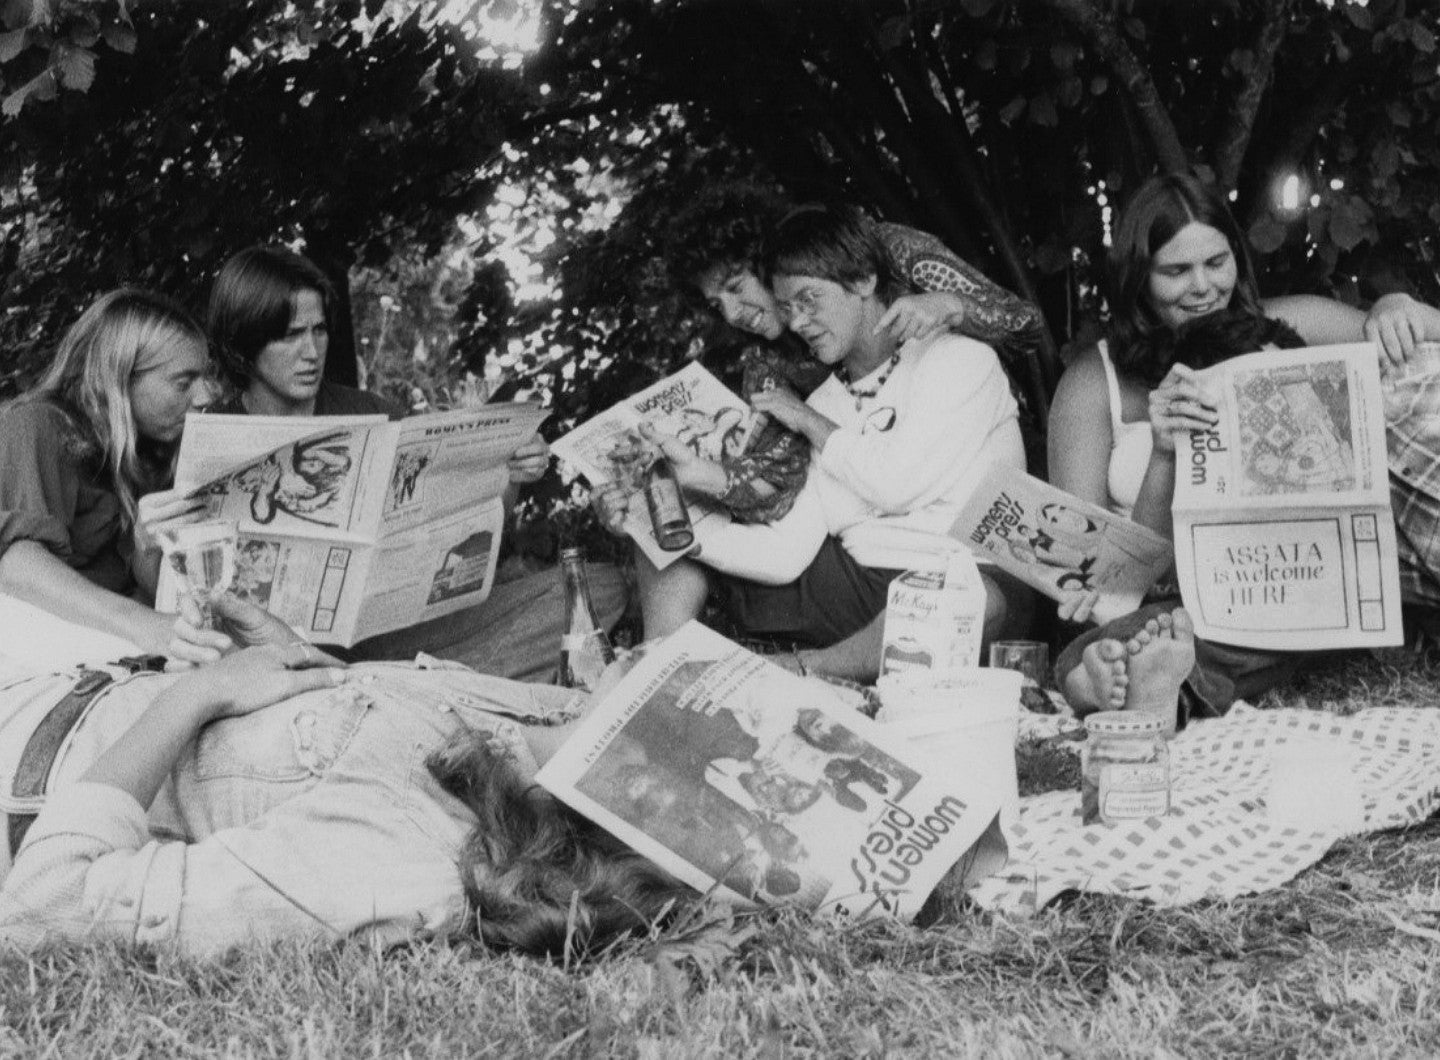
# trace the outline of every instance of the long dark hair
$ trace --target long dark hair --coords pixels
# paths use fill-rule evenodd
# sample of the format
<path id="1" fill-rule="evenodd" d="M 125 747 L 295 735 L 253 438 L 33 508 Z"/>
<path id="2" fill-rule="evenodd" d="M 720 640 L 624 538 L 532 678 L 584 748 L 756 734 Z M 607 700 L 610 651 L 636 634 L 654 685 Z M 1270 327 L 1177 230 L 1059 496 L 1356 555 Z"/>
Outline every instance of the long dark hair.
<path id="1" fill-rule="evenodd" d="M 1146 290 L 1154 255 L 1189 224 L 1198 221 L 1223 233 L 1236 260 L 1237 278 L 1231 305 L 1248 313 L 1261 314 L 1261 306 L 1244 237 L 1217 188 L 1190 174 L 1169 174 L 1152 177 L 1139 186 L 1124 207 L 1107 259 L 1111 318 L 1108 338 L 1112 360 L 1120 371 L 1137 377 L 1150 374 L 1151 338 L 1167 329 L 1150 307 Z"/>
<path id="2" fill-rule="evenodd" d="M 466 732 L 427 759 L 427 767 L 445 790 L 462 801 L 478 819 L 461 853 L 459 867 L 475 933 L 488 945 L 551 957 L 593 955 L 623 936 L 645 933 L 695 897 L 694 892 L 592 822 L 520 778 L 508 760 L 492 751 L 481 734 Z"/>
<path id="3" fill-rule="evenodd" d="M 227 260 L 214 282 L 209 302 L 208 325 L 217 361 L 230 384 L 243 391 L 250 383 L 253 366 L 263 347 L 287 334 L 297 293 L 313 289 L 321 299 L 327 327 L 333 326 L 334 290 L 323 271 L 305 256 L 280 245 L 247 247 Z"/>

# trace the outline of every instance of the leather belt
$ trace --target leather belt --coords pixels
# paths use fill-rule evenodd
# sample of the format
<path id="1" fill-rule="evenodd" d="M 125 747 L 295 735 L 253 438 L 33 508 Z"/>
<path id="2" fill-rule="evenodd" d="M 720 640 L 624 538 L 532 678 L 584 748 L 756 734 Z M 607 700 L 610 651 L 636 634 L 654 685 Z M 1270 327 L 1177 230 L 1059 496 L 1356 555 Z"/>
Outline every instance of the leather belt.
<path id="1" fill-rule="evenodd" d="M 20 757 L 13 780 L 12 793 L 19 798 L 35 798 L 45 794 L 45 785 L 60 750 L 78 720 L 95 697 L 115 680 L 109 672 L 86 669 L 68 693 L 52 707 L 32 733 Z M 13 859 L 37 815 L 33 813 L 12 813 L 7 815 L 9 851 Z"/>

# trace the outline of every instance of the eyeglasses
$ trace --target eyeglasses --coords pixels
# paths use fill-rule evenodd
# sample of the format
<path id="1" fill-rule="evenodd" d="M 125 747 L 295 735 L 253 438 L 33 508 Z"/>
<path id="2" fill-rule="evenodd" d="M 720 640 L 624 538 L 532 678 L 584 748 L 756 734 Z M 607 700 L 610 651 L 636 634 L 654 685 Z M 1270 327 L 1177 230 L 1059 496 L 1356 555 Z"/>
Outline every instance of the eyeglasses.
<path id="1" fill-rule="evenodd" d="M 777 306 L 786 317 L 792 320 L 798 315 L 802 314 L 808 318 L 813 318 L 824 300 L 824 291 L 817 287 L 802 288 L 791 300 L 777 300 Z"/>

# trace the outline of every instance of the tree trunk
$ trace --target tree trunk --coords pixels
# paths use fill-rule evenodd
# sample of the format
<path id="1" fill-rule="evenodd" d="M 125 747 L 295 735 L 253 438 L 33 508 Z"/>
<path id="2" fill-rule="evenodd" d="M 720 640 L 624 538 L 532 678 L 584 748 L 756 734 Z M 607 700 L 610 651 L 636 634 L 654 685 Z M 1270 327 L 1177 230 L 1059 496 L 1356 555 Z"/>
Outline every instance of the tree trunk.
<path id="1" fill-rule="evenodd" d="M 1169 115 L 1148 72 L 1123 39 L 1114 12 L 1100 10 L 1094 0 L 1042 0 L 1087 41 L 1125 87 L 1159 165 L 1164 172 L 1183 172 L 1189 169 L 1190 163 Z"/>
<path id="2" fill-rule="evenodd" d="M 1292 5 L 1291 0 L 1265 0 L 1263 21 L 1256 35 L 1254 47 L 1255 62 L 1251 75 L 1243 83 L 1234 100 L 1226 123 L 1219 136 L 1213 153 L 1214 167 L 1218 184 L 1225 192 L 1235 189 L 1250 141 L 1261 102 L 1272 81 L 1276 54 L 1284 39 Z"/>

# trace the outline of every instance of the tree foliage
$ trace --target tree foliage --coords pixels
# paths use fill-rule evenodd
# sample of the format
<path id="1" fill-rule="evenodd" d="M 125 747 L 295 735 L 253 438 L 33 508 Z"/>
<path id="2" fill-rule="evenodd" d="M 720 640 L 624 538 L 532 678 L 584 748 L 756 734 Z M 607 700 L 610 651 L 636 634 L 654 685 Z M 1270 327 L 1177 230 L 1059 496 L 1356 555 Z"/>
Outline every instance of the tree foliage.
<path id="1" fill-rule="evenodd" d="M 217 264 L 245 244 L 276 239 L 301 241 L 345 295 L 352 267 L 385 263 L 397 249 L 437 251 L 454 233 L 455 219 L 487 201 L 490 184 L 482 173 L 524 91 L 515 78 L 479 62 L 474 43 L 449 25 L 424 21 L 421 10 L 394 15 L 377 3 L 290 3 L 280 0 L 152 5 L 136 12 L 134 49 L 99 54 L 94 89 L 32 103 L 0 128 L 12 162 L 4 194 L 7 249 L 0 302 L 6 313 L 0 339 L 15 357 L 10 372 L 30 372 L 63 326 L 95 292 L 126 282 L 166 289 L 199 307 Z M 337 367 L 353 365 L 348 327 L 341 327 L 332 346 Z"/>
<path id="2" fill-rule="evenodd" d="M 1061 342 L 1096 312 L 1107 210 L 1154 170 L 1199 167 L 1236 193 L 1236 207 L 1259 253 L 1268 291 L 1331 290 L 1353 302 L 1402 287 L 1433 299 L 1440 290 L 1434 263 L 1437 203 L 1437 5 L 1433 2 L 1316 3 L 1297 0 L 1009 0 L 617 0 L 551 6 L 554 36 L 528 75 L 550 87 L 522 165 L 529 172 L 562 173 L 569 158 L 601 159 L 632 175 L 636 198 L 603 240 L 575 238 L 561 271 L 570 279 L 545 344 L 572 347 L 575 357 L 635 360 L 647 323 L 665 320 L 642 292 L 650 281 L 637 262 L 625 291 L 615 290 L 625 248 L 650 244 L 671 206 L 690 194 L 690 172 L 740 169 L 761 173 L 800 198 L 844 196 L 938 235 L 1001 282 L 1040 302 Z M 1300 210 L 1276 206 L 1274 185 L 1288 174 L 1306 188 Z M 667 114 L 684 144 L 645 132 L 636 150 L 630 133 Z M 659 340 L 677 356 L 690 347 L 692 329 Z"/>
<path id="3" fill-rule="evenodd" d="M 798 199 L 843 197 L 943 237 L 957 252 L 1044 309 L 1057 347 L 1075 339 L 1104 312 L 1100 269 L 1112 210 L 1150 172 L 1196 166 L 1230 189 L 1269 294 L 1325 290 L 1356 303 L 1399 288 L 1440 302 L 1440 74 L 1440 0 L 542 0 L 477 0 L 474 24 L 447 23 L 420 0 L 239 0 L 133 6 L 122 0 L 0 0 L 0 139 L 0 340 L 7 351 L 0 391 L 29 376 L 66 323 L 95 292 L 125 281 L 160 287 L 198 305 L 219 260 L 249 242 L 279 238 L 303 243 L 346 292 L 365 296 L 355 315 L 365 338 L 451 344 L 419 373 L 429 394 L 448 372 L 502 365 L 511 385 L 549 401 L 555 433 L 704 350 L 721 366 L 739 340 L 675 290 L 657 262 L 672 217 L 705 181 L 733 175 L 771 182 Z M 526 302 L 492 251 L 500 236 L 472 238 L 464 267 L 435 266 L 436 253 L 456 254 L 456 219 L 492 216 L 504 204 L 511 222 L 544 234 L 530 249 L 546 266 L 554 297 Z M 522 63 L 487 60 L 478 19 L 516 20 L 538 5 L 542 45 Z M 568 504 L 568 488 L 552 477 L 534 495 L 538 511 Z M 380 293 L 411 310 L 402 322 L 377 309 Z M 331 363 L 346 368 L 349 328 L 340 328 Z M 1037 369 L 1052 384 L 1060 366 L 1052 348 Z M 1293 177 L 1294 206 L 1276 194 Z"/>

